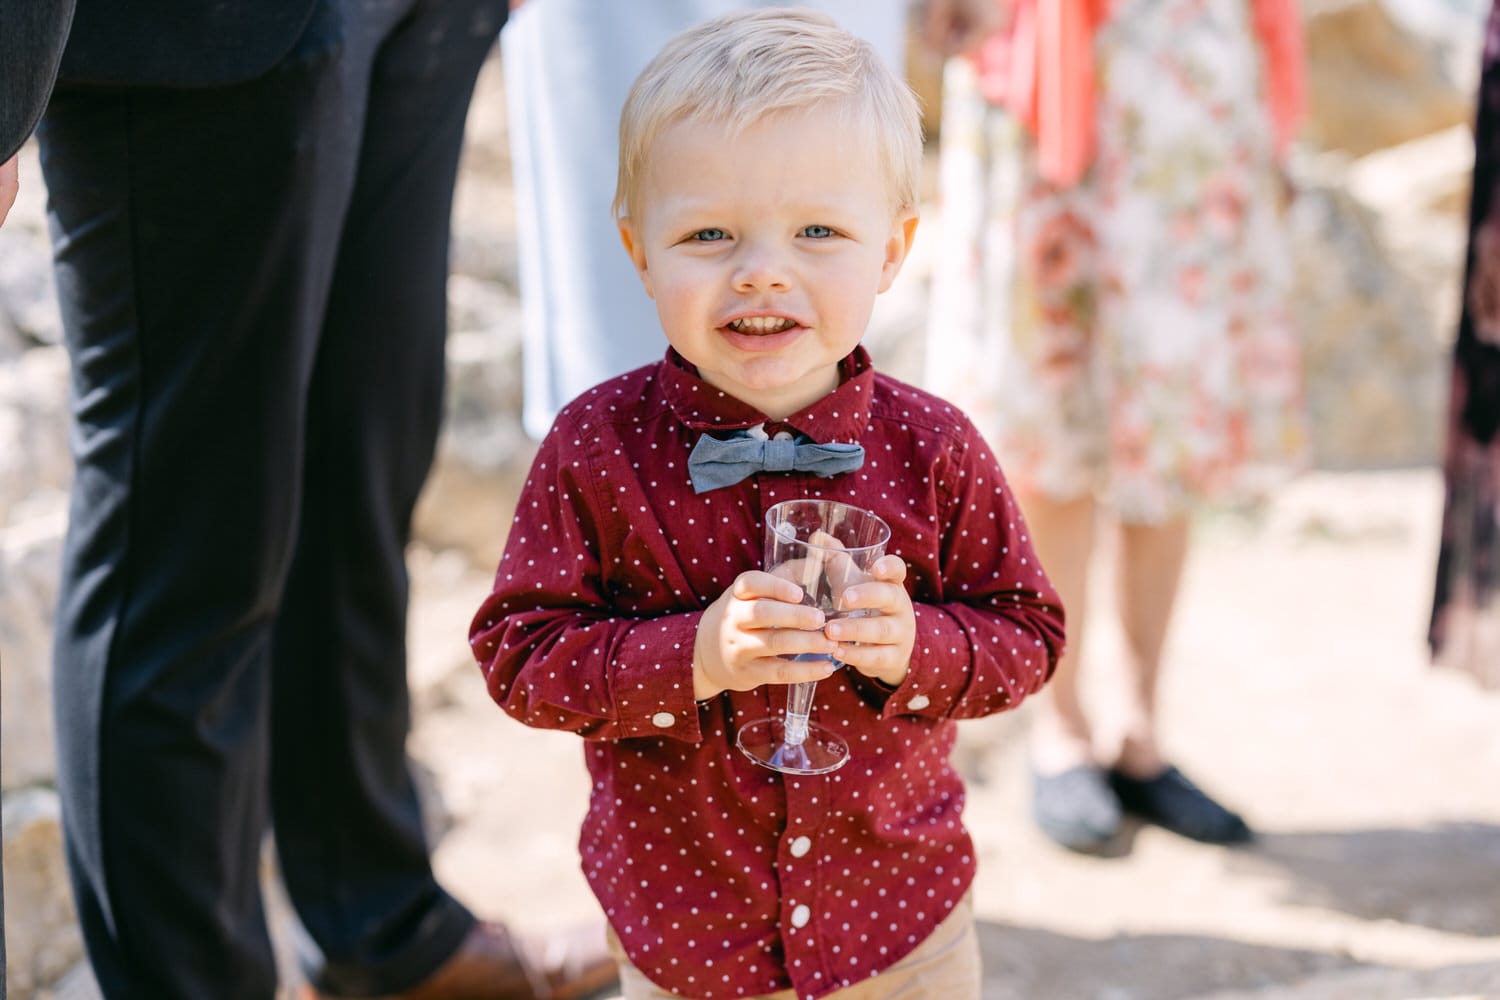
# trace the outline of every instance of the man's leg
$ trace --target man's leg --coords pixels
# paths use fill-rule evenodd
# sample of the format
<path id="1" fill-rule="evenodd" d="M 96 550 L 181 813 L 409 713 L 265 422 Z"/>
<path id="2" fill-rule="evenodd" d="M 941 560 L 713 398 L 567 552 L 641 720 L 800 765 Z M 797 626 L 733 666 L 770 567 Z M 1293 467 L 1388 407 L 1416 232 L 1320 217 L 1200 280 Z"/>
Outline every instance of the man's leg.
<path id="1" fill-rule="evenodd" d="M 418 0 L 377 47 L 368 80 L 368 110 L 354 187 L 310 391 L 301 524 L 287 595 L 275 632 L 273 812 L 280 861 L 292 900 L 317 949 L 310 978 L 330 994 L 365 995 L 402 991 L 425 979 L 456 951 L 475 922 L 434 880 L 406 753 L 409 713 L 406 668 L 407 582 L 404 556 L 414 504 L 430 467 L 442 414 L 450 212 L 465 119 L 475 77 L 505 18 L 505 0 Z"/>
<path id="2" fill-rule="evenodd" d="M 249 84 L 209 90 L 59 88 L 41 134 L 66 338 L 73 364 L 74 483 L 57 621 L 55 691 L 66 849 L 88 952 L 106 997 L 151 1000 L 267 1000 L 275 977 L 258 889 L 259 851 L 267 819 L 271 628 L 291 554 L 301 490 L 304 399 L 349 179 L 349 123 L 360 117 L 333 76 L 340 54 L 337 34 L 320 22 L 281 68 Z"/>

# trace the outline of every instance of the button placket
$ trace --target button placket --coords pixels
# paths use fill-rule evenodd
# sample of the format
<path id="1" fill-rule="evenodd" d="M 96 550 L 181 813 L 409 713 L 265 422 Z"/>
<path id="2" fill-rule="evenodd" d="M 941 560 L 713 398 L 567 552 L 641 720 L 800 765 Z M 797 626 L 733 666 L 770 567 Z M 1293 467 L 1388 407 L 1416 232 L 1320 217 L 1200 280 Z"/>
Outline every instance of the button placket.
<path id="1" fill-rule="evenodd" d="M 823 882 L 818 844 L 833 810 L 832 806 L 838 787 L 833 776 L 788 778 L 786 782 L 786 825 L 781 844 L 781 872 L 783 943 L 789 962 L 796 962 L 804 977 L 830 976 L 834 971 L 825 964 L 826 956 L 818 934 L 810 928 L 817 913 L 821 912 L 820 892 Z"/>

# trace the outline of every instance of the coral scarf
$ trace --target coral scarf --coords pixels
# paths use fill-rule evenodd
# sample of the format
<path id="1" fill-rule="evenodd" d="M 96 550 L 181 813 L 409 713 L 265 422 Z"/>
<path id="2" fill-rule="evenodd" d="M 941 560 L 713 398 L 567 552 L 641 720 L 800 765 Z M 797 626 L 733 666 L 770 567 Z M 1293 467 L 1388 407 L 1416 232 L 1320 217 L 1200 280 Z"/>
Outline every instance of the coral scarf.
<path id="1" fill-rule="evenodd" d="M 1094 32 L 1109 15 L 1110 0 L 999 0 L 1010 13 L 1010 24 L 987 40 L 975 56 L 981 91 L 990 102 L 1005 105 L 1033 131 L 1038 147 L 1038 166 L 1041 176 L 1055 184 L 1075 183 L 1087 169 L 1093 152 L 1094 83 L 1092 49 Z M 1301 23 L 1296 0 L 1247 0 L 1251 5 L 1252 23 L 1262 52 L 1266 96 L 1278 153 L 1284 152 L 1293 135 L 1306 103 Z"/>

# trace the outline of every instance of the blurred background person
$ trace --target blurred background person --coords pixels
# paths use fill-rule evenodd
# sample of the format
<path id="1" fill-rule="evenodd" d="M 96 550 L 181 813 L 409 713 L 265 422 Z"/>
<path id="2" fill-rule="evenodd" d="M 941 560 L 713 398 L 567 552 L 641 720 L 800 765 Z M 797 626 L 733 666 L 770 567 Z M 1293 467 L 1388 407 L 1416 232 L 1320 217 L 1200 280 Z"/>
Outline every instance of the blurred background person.
<path id="1" fill-rule="evenodd" d="M 542 439 L 561 405 L 603 380 L 660 358 L 657 314 L 622 247 L 611 208 L 616 182 L 615 164 L 619 113 L 630 84 L 664 42 L 690 25 L 737 9 L 778 4 L 744 0 L 657 0 L 645 5 L 592 0 L 547 0 L 525 4 L 516 10 L 501 39 L 517 217 L 520 285 L 524 326 L 524 426 L 531 438 Z M 892 67 L 904 74 L 909 0 L 809 0 L 806 6 L 826 12 L 848 31 L 870 42 Z M 994 0 L 922 0 L 915 11 L 923 43 L 942 55 L 966 50 L 978 43 L 998 20 Z"/>
<path id="2" fill-rule="evenodd" d="M 1032 813 L 1045 834 L 1071 850 L 1100 851 L 1116 836 L 1125 811 L 1202 842 L 1237 843 L 1252 837 L 1248 824 L 1181 774 L 1161 744 L 1155 709 L 1162 653 L 1189 544 L 1191 513 L 1201 501 L 1255 497 L 1300 459 L 1303 445 L 1299 356 L 1286 301 L 1290 272 L 1279 156 L 1289 141 L 1303 102 L 1300 29 L 1294 0 L 1000 0 L 1003 24 L 974 59 L 951 59 L 945 72 L 941 170 L 942 238 L 935 258 L 926 386 L 963 406 L 989 437 L 1028 517 L 1040 558 L 1062 594 L 1068 617 L 1068 650 L 1031 720 Z M 1119 622 L 1125 636 L 1125 682 L 1105 721 L 1090 718 L 1081 679 L 1090 570 L 1104 530 L 1116 532 Z M 1119 746 L 1101 746 L 1102 721 L 1118 729 Z"/>
<path id="3" fill-rule="evenodd" d="M 1445 497 L 1434 601 L 1429 640 L 1436 661 L 1471 673 L 1483 687 L 1500 690 L 1500 4 L 1492 8 L 1486 29 L 1474 132 L 1475 157 L 1469 219 L 1469 240 L 1460 317 L 1453 355 L 1448 429 L 1443 462 Z"/>

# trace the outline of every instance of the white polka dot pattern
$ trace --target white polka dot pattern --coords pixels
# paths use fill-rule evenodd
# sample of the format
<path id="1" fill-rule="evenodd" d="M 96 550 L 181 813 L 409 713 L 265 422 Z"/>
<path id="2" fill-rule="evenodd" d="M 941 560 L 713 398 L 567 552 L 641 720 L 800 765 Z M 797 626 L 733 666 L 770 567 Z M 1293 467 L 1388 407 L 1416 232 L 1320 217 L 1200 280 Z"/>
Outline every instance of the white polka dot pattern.
<path id="1" fill-rule="evenodd" d="M 567 406 L 541 447 L 520 498 L 492 592 L 475 615 L 470 641 L 493 698 L 527 725 L 583 735 L 593 790 L 580 841 L 583 870 L 633 963 L 658 984 L 706 1000 L 751 996 L 794 987 L 799 997 L 817 998 L 888 968 L 926 938 L 966 892 L 976 863 L 962 820 L 963 786 L 949 759 L 959 720 L 1013 708 L 1048 679 L 1062 643 L 1061 611 L 994 460 L 966 418 L 939 399 L 874 372 L 862 348 L 844 362 L 841 387 L 807 410 L 776 422 L 705 384 L 675 356 L 601 385 Z M 777 501 L 802 495 L 842 499 L 877 511 L 894 530 L 888 550 L 906 560 L 918 635 L 907 680 L 895 691 L 845 668 L 818 686 L 814 713 L 850 741 L 851 761 L 838 772 L 814 778 L 787 778 L 747 762 L 732 745 L 740 724 L 782 710 L 786 689 L 770 687 L 694 702 L 691 657 L 699 616 L 741 572 L 760 565 L 763 512 Z M 685 459 L 701 433 L 762 425 L 767 434 L 804 433 L 818 441 L 860 441 L 867 452 L 862 469 L 826 480 L 795 473 L 764 473 L 700 496 L 691 489 Z"/>

